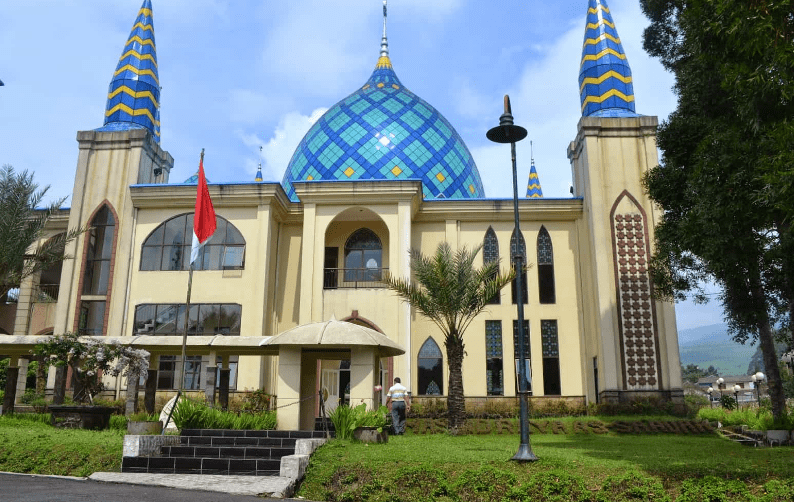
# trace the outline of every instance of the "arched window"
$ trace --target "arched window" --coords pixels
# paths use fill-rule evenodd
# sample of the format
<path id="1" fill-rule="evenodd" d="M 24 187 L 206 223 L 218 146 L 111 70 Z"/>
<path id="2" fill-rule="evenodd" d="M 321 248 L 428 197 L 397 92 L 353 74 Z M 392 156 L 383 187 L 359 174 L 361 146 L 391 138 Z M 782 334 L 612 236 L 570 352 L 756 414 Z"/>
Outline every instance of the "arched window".
<path id="1" fill-rule="evenodd" d="M 193 213 L 188 213 L 171 218 L 156 228 L 145 240 L 142 247 L 141 271 L 161 270 L 169 270 L 176 271 L 189 269 L 193 230 Z M 233 224 L 220 216 L 216 216 L 217 229 L 202 249 L 194 265 L 194 270 L 207 270 L 240 269 L 244 268 L 245 239 Z"/>
<path id="2" fill-rule="evenodd" d="M 492 227 L 489 226 L 483 241 L 483 262 L 484 266 L 494 262 L 499 262 L 499 246 L 497 237 Z M 487 303 L 492 304 L 499 304 L 501 295 L 502 294 L 498 293 Z"/>
<path id="3" fill-rule="evenodd" d="M 360 282 L 381 281 L 382 259 L 382 245 L 380 240 L 376 234 L 371 230 L 367 228 L 360 228 L 350 236 L 345 244 L 345 282 Z"/>
<path id="4" fill-rule="evenodd" d="M 552 242 L 547 230 L 542 226 L 539 232 L 537 240 L 537 259 L 539 291 L 539 300 L 541 304 L 553 304 L 556 300 L 554 275 L 553 252 Z"/>
<path id="5" fill-rule="evenodd" d="M 523 233 L 519 233 L 519 238 L 516 238 L 516 232 L 514 228 L 510 243 L 511 255 L 511 265 L 514 264 L 513 260 L 519 251 L 524 258 L 524 267 L 527 267 L 526 252 L 526 246 Z M 522 298 L 522 303 L 527 304 L 528 302 L 528 289 L 526 269 L 521 272 Z M 514 280 L 511 284 L 512 301 L 513 305 L 517 303 L 516 290 L 516 283 Z"/>
<path id="6" fill-rule="evenodd" d="M 424 343 L 420 349 L 418 355 L 418 395 L 443 395 L 443 360 L 442 353 L 439 347 L 430 336 Z"/>
<path id="7" fill-rule="evenodd" d="M 115 233 L 115 219 L 112 212 L 107 205 L 102 205 L 95 214 L 90 223 L 90 229 L 86 235 L 86 251 L 83 272 L 82 295 L 94 297 L 80 301 L 79 311 L 77 321 L 77 329 L 80 334 L 85 335 L 99 336 L 103 334 L 105 317 L 106 299 L 96 298 L 103 296 L 107 297 L 109 292 L 111 263 L 113 256 Z"/>

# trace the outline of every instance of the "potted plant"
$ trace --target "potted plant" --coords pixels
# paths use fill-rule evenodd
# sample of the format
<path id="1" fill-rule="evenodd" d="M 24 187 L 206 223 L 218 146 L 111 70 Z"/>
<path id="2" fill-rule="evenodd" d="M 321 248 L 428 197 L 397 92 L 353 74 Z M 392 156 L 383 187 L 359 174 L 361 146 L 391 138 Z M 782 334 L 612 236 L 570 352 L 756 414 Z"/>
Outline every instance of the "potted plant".
<path id="1" fill-rule="evenodd" d="M 367 410 L 363 403 L 354 408 L 345 405 L 339 406 L 329 415 L 334 427 L 338 439 L 353 439 L 365 442 L 388 442 L 387 426 L 389 422 L 388 418 L 388 410 L 384 405 L 374 410 Z"/>
<path id="2" fill-rule="evenodd" d="M 161 433 L 163 428 L 163 424 L 158 414 L 136 413 L 129 416 L 127 422 L 127 433 L 130 435 L 157 435 Z"/>
<path id="3" fill-rule="evenodd" d="M 94 399 L 104 388 L 103 375 L 116 376 L 121 375 L 138 377 L 146 372 L 148 352 L 115 343 L 105 343 L 93 337 L 81 337 L 75 333 L 51 336 L 36 345 L 33 351 L 37 356 L 41 356 L 45 362 L 57 367 L 67 366 L 71 368 L 76 390 L 73 396 L 74 406 L 49 405 L 52 424 L 57 427 L 72 428 L 104 429 L 108 427 L 110 416 L 116 408 L 105 406 L 94 406 Z"/>

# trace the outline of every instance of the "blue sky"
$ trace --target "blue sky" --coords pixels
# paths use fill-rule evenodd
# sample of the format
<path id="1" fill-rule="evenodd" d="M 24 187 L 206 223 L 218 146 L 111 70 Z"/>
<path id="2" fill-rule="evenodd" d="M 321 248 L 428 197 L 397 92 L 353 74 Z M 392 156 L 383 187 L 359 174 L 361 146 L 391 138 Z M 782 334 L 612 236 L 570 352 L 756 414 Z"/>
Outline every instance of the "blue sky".
<path id="1" fill-rule="evenodd" d="M 381 0 L 294 0 L 285 2 L 244 0 L 152 0 L 161 92 L 161 144 L 176 159 L 170 181 L 181 182 L 195 172 L 201 148 L 206 148 L 205 169 L 212 182 L 253 180 L 259 161 L 266 181 L 279 181 L 296 146 L 315 118 L 366 82 L 378 57 L 382 25 Z M 488 197 L 512 197 L 509 152 L 485 139 L 485 131 L 498 123 L 504 93 L 511 95 L 515 122 L 527 128 L 534 145 L 534 157 L 545 197 L 568 197 L 571 174 L 565 148 L 575 136 L 580 110 L 577 79 L 587 6 L 587 0 L 536 1 L 532 0 L 390 0 L 388 31 L 391 61 L 403 84 L 438 109 L 454 125 L 475 157 Z M 0 163 L 33 171 L 39 184 L 50 185 L 52 197 L 71 194 L 77 156 L 76 131 L 102 127 L 108 85 L 142 0 L 4 0 L 0 12 L 0 106 Z M 609 6 L 633 73 L 637 113 L 665 118 L 675 107 L 672 76 L 642 51 L 641 34 L 648 22 L 640 12 L 638 0 L 609 0 Z M 721 310 L 714 302 L 704 307 L 687 303 L 677 306 L 680 329 L 722 322 Z M 527 179 L 530 165 L 529 140 L 518 144 L 519 186 Z"/>

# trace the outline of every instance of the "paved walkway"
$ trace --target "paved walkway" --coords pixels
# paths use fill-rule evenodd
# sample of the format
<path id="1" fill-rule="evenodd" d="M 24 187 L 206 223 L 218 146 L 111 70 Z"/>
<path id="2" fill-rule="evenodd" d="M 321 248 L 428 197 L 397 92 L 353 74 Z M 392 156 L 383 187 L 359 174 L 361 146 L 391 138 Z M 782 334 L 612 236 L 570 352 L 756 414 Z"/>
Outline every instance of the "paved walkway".
<path id="1" fill-rule="evenodd" d="M 105 482 L 167 487 L 181 489 L 219 492 L 236 495 L 268 496 L 269 497 L 284 498 L 286 494 L 292 492 L 295 482 L 290 478 L 271 476 L 200 475 L 196 474 L 161 474 L 98 472 L 89 476 L 90 480 Z"/>
<path id="2" fill-rule="evenodd" d="M 109 502 L 215 502 L 274 501 L 283 499 L 277 492 L 285 483 L 282 478 L 268 478 L 248 476 L 223 476 L 115 473 L 96 473 L 89 478 L 10 473 L 0 472 L 0 484 L 3 488 L 0 498 L 3 502 L 82 502 L 88 500 L 101 500 Z"/>

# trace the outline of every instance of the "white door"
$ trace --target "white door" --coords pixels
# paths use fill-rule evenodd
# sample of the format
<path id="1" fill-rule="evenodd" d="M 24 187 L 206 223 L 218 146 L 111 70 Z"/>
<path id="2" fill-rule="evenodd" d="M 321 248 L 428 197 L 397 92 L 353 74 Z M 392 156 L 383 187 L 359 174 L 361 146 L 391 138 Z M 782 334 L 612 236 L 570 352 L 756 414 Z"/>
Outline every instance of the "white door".
<path id="1" fill-rule="evenodd" d="M 321 375 L 321 388 L 323 392 L 323 397 L 327 396 L 325 406 L 326 414 L 330 414 L 338 405 L 340 396 L 338 395 L 339 389 L 339 371 L 336 369 L 323 369 Z"/>

